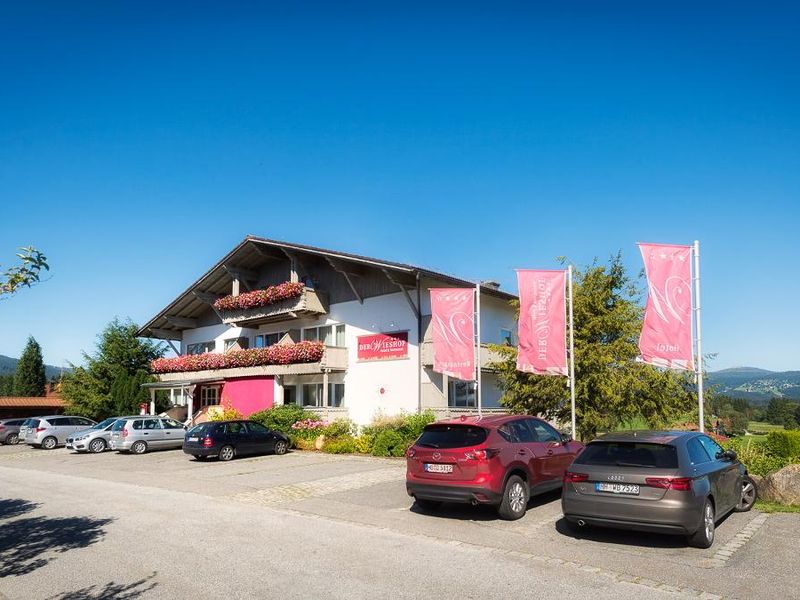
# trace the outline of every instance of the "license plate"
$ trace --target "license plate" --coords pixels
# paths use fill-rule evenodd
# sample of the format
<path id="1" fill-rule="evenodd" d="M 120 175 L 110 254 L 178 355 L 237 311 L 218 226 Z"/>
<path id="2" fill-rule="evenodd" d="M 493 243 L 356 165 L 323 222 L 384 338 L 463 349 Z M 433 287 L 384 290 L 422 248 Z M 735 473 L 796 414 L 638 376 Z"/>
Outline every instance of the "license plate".
<path id="1" fill-rule="evenodd" d="M 196 442 L 199 441 L 199 437 L 195 436 L 192 436 L 188 438 L 188 441 L 192 442 Z"/>
<path id="2" fill-rule="evenodd" d="M 639 495 L 640 491 L 640 485 L 614 483 L 596 482 L 595 487 L 596 491 L 616 494 L 633 495 Z"/>
<path id="3" fill-rule="evenodd" d="M 424 469 L 426 472 L 439 473 L 453 473 L 453 465 L 447 464 L 432 464 L 424 463 Z"/>

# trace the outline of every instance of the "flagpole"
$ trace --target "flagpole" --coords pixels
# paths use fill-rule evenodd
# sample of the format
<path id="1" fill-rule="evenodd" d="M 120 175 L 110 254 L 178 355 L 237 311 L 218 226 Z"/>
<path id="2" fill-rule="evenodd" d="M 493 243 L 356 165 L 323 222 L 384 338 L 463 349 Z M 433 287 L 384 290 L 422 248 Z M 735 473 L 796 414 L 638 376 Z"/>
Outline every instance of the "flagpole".
<path id="1" fill-rule="evenodd" d="M 571 420 L 572 438 L 577 440 L 576 423 L 576 396 L 575 383 L 574 360 L 574 333 L 573 310 L 573 267 L 569 264 L 568 269 L 569 320 L 570 328 L 569 340 L 570 346 L 570 373 L 569 377 L 571 398 Z"/>
<path id="2" fill-rule="evenodd" d="M 704 433 L 704 403 L 703 361 L 701 337 L 701 307 L 700 282 L 699 241 L 695 239 L 693 248 L 694 262 L 695 306 L 696 353 L 696 359 L 697 363 L 695 369 L 697 380 L 698 403 L 699 409 L 699 431 Z"/>
<path id="3" fill-rule="evenodd" d="M 476 394 L 478 415 L 482 416 L 481 369 L 480 361 L 481 355 L 481 329 L 480 306 L 480 281 L 476 285 L 476 342 Z"/>

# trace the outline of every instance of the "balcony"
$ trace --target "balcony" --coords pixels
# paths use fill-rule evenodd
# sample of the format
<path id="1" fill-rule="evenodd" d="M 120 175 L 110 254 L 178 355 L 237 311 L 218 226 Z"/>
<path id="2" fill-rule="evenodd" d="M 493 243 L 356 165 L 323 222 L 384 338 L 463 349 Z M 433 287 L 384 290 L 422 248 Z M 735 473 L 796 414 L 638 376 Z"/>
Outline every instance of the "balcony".
<path id="1" fill-rule="evenodd" d="M 501 362 L 503 359 L 500 354 L 490 349 L 487 344 L 482 344 L 480 350 L 480 364 L 482 370 L 489 370 L 489 364 L 496 362 Z M 425 367 L 432 367 L 434 360 L 434 350 L 432 341 L 424 341 L 420 348 L 422 365 Z"/>
<path id="2" fill-rule="evenodd" d="M 326 371 L 342 372 L 347 370 L 348 362 L 348 348 L 326 346 L 320 360 L 315 362 L 305 362 L 297 363 L 211 369 L 205 370 L 161 373 L 157 374 L 160 381 L 177 383 L 211 379 L 216 378 L 223 379 L 243 377 L 290 375 L 320 374 Z"/>
<path id="3" fill-rule="evenodd" d="M 222 322 L 229 325 L 240 326 L 255 326 L 263 324 L 307 317 L 317 317 L 328 313 L 327 299 L 325 294 L 309 288 L 305 288 L 300 296 L 283 300 L 269 305 L 245 309 L 236 309 L 220 311 Z"/>

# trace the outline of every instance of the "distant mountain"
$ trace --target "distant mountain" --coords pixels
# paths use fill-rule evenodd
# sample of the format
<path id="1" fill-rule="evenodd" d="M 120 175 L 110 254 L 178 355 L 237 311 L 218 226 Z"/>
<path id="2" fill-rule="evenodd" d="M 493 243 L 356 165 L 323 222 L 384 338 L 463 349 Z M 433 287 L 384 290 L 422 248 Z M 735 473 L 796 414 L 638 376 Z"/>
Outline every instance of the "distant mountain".
<path id="1" fill-rule="evenodd" d="M 800 371 L 775 372 L 751 367 L 739 367 L 708 373 L 708 381 L 715 386 L 718 393 L 732 396 L 745 398 L 756 403 L 762 403 L 773 397 L 783 397 L 795 400 L 800 400 Z"/>
<path id="2" fill-rule="evenodd" d="M 18 359 L 10 357 L 4 355 L 0 355 L 0 375 L 13 375 L 16 369 Z M 50 380 L 54 376 L 58 376 L 61 372 L 63 368 L 51 365 L 45 365 L 45 371 L 47 380 Z M 63 369 L 66 371 L 69 369 Z"/>

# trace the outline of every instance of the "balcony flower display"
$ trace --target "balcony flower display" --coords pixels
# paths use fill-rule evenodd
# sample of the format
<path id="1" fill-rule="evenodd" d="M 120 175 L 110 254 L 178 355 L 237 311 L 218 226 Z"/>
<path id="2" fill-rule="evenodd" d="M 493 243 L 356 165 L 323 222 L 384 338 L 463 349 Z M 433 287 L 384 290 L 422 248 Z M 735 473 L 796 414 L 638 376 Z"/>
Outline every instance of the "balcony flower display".
<path id="1" fill-rule="evenodd" d="M 172 358 L 162 358 L 154 360 L 150 363 L 152 373 L 168 373 L 272 365 L 281 365 L 316 362 L 322 359 L 324 348 L 323 343 L 314 341 L 305 341 L 292 344 L 277 344 L 264 348 L 257 348 L 241 350 L 232 350 L 223 354 L 215 353 L 207 353 L 192 355 L 183 355 Z"/>
<path id="2" fill-rule="evenodd" d="M 247 292 L 237 295 L 229 295 L 219 299 L 214 302 L 214 306 L 217 310 L 224 311 L 255 308 L 270 305 L 285 300 L 300 297 L 303 293 L 305 284 L 297 282 L 284 282 L 264 289 Z"/>

